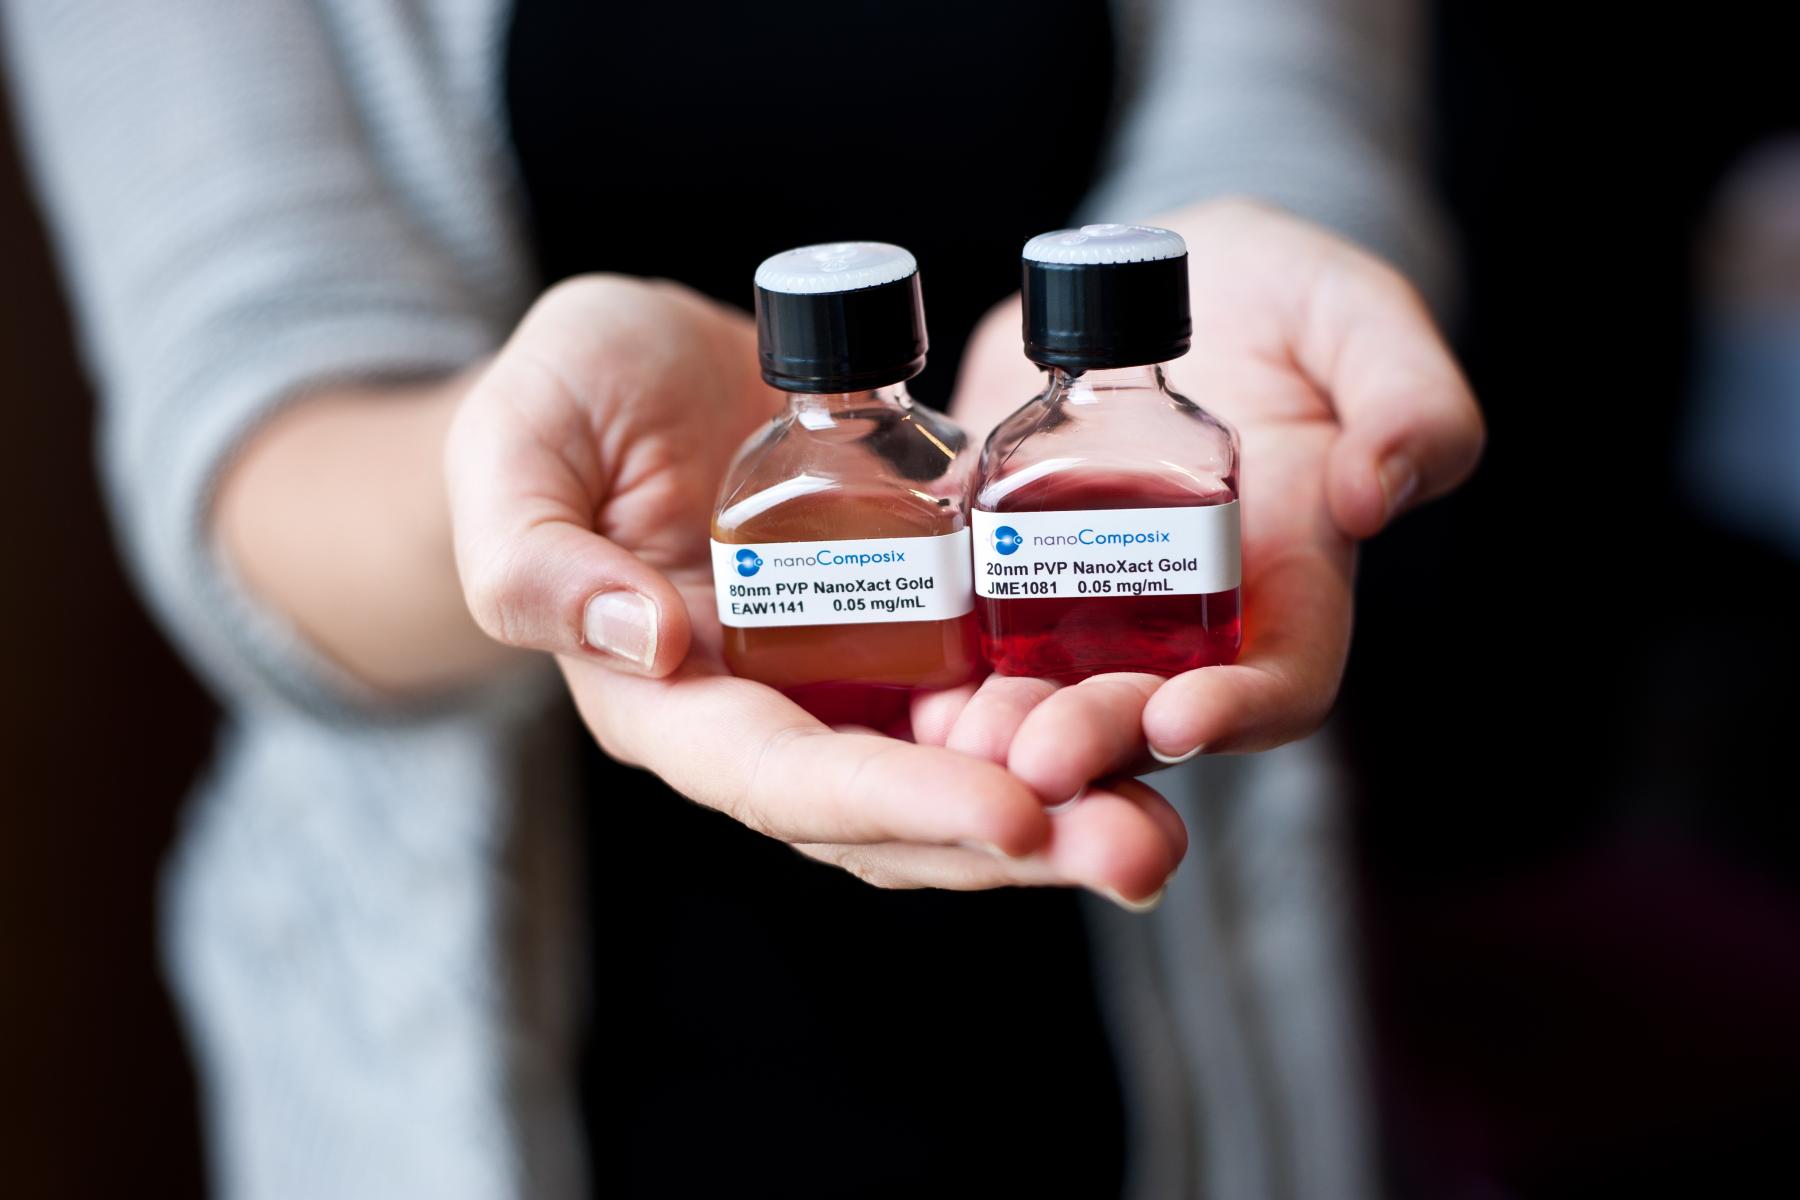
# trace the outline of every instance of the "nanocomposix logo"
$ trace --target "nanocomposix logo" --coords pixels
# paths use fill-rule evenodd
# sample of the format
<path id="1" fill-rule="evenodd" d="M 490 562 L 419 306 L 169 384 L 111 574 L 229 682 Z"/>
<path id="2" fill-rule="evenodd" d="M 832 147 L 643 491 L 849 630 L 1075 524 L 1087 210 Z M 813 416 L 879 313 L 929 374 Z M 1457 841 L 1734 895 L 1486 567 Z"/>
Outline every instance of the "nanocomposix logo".
<path id="1" fill-rule="evenodd" d="M 746 548 L 738 551 L 735 557 L 737 571 L 741 576 L 748 577 L 754 576 L 763 567 L 763 560 L 752 550 Z"/>
<path id="2" fill-rule="evenodd" d="M 1024 540 L 1021 534 L 1014 528 L 1002 525 L 993 530 L 991 536 L 994 548 L 1000 555 L 1009 555 L 1015 553 L 1022 545 Z"/>
<path id="3" fill-rule="evenodd" d="M 1129 545 L 1172 542 L 1171 532 L 1164 530 L 1120 532 L 1099 531 L 1092 528 L 1083 528 L 1074 534 L 1050 534 L 1034 535 L 1031 539 L 1033 546 L 1090 546 Z"/>
<path id="4" fill-rule="evenodd" d="M 906 561 L 906 551 L 890 550 L 870 552 L 847 552 L 825 547 L 812 554 L 774 557 L 769 565 L 778 568 L 800 568 L 804 567 L 847 568 L 863 567 L 873 564 L 902 563 Z"/>

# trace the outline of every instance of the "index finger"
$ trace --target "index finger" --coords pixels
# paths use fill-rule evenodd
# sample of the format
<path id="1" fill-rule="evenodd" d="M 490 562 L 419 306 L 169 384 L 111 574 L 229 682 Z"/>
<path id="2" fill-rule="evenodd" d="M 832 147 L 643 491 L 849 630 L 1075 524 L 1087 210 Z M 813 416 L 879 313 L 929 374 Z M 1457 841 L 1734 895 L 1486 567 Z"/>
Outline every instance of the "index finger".
<path id="1" fill-rule="evenodd" d="M 651 769 L 681 793 L 766 834 L 790 842 L 869 843 L 891 841 L 944 845 L 979 843 L 1016 857 L 1037 850 L 1049 836 L 1050 823 L 1032 792 L 1000 767 L 940 748 L 913 744 L 873 733 L 832 731 L 777 691 L 752 681 L 707 672 L 691 662 L 665 681 L 618 675 L 584 660 L 558 658 L 583 718 L 610 754 Z"/>

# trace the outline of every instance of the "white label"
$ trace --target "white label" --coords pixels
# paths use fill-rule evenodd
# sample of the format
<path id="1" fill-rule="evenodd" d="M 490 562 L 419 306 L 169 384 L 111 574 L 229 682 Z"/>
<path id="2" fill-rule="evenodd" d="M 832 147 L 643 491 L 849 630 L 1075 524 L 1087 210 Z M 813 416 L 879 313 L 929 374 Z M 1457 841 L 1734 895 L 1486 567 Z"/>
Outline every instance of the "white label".
<path id="1" fill-rule="evenodd" d="M 1216 506 L 992 513 L 976 509 L 972 514 L 976 591 L 983 598 L 1061 598 L 1128 595 L 1187 595 L 1223 592 L 1239 587 L 1241 577 L 1239 506 L 1236 500 Z"/>
<path id="2" fill-rule="evenodd" d="M 737 628 L 948 620 L 967 614 L 973 609 L 969 529 L 939 536 L 743 544 L 712 541 L 713 575 L 720 623 Z"/>

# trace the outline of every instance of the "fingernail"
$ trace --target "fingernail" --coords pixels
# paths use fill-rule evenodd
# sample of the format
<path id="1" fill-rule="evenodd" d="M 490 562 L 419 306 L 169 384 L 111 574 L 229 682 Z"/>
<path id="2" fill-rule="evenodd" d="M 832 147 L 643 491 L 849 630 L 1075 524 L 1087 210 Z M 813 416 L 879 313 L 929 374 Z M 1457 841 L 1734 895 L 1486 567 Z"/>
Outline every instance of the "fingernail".
<path id="1" fill-rule="evenodd" d="M 1121 894 L 1111 889 L 1099 889 L 1100 893 L 1127 911 L 1134 913 L 1147 913 L 1158 907 L 1166 894 L 1167 888 L 1166 884 L 1152 894 L 1138 901 L 1128 900 Z"/>
<path id="2" fill-rule="evenodd" d="M 1159 750 L 1153 744 L 1149 748 L 1149 752 L 1152 758 L 1158 762 L 1167 765 L 1178 765 L 1197 757 L 1205 748 L 1205 743 L 1200 743 L 1185 753 L 1175 754 L 1169 754 Z"/>
<path id="3" fill-rule="evenodd" d="M 1086 796 L 1089 789 L 1085 784 L 1075 794 L 1065 801 L 1045 807 L 1044 811 L 1052 815 L 1064 812 L 1072 808 Z"/>
<path id="4" fill-rule="evenodd" d="M 1418 488 L 1420 479 L 1416 468 L 1406 456 L 1397 454 L 1386 459 L 1379 469 L 1380 482 L 1386 499 L 1388 517 L 1392 518 L 1409 502 Z"/>
<path id="5" fill-rule="evenodd" d="M 648 669 L 654 661 L 658 635 L 658 612 L 653 600 L 627 589 L 598 592 L 586 604 L 583 623 L 583 640 L 585 645 L 620 659 L 642 669 Z"/>

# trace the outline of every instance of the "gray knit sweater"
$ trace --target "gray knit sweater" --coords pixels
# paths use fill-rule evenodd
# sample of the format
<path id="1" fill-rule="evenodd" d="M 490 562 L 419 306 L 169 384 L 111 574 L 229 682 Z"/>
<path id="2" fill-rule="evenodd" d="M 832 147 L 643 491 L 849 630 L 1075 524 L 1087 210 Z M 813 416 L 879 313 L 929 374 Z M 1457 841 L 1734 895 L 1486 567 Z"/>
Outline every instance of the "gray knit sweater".
<path id="1" fill-rule="evenodd" d="M 554 684 L 537 676 L 422 711 L 387 708 L 334 669 L 230 577 L 207 534 L 211 488 L 237 445 L 286 400 L 334 381 L 448 372 L 495 348 L 531 298 L 518 195 L 500 115 L 502 0 L 12 0 L 4 9 L 9 78 L 104 409 L 101 456 L 114 519 L 148 602 L 229 711 L 213 763 L 194 795 L 162 896 L 168 961 L 200 1068 L 216 1189 L 235 1197 L 558 1197 L 578 1192 L 583 1168 L 571 1070 L 580 971 L 563 822 L 570 795 L 542 720 Z M 1194 830 L 1194 850 L 1158 914 L 1140 919 L 1099 904 L 1090 912 L 1106 1012 L 1129 1096 L 1133 1195 L 1360 1197 L 1372 1187 L 1327 757 L 1316 740 L 1255 760 L 1207 762 L 1167 776 Z M 1415 16 L 1406 0 L 1169 0 L 1121 4 L 1129 85 L 1107 175 L 1087 205 L 1089 219 L 1130 219 L 1215 193 L 1253 193 L 1333 226 L 1393 259 L 1432 292 L 1439 278 L 1436 227 L 1415 185 Z"/>

